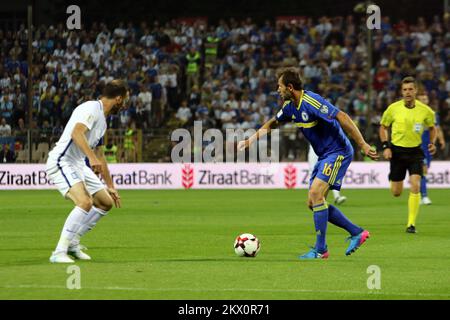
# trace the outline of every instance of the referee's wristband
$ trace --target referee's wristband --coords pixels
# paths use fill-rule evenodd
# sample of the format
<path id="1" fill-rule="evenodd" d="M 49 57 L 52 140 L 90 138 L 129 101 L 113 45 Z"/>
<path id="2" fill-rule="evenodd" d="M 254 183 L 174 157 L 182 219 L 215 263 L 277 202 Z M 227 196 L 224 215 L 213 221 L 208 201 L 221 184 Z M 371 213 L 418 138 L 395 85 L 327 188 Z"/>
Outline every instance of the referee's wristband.
<path id="1" fill-rule="evenodd" d="M 382 150 L 384 150 L 388 148 L 390 148 L 390 143 L 387 141 L 383 142 L 382 143 Z"/>

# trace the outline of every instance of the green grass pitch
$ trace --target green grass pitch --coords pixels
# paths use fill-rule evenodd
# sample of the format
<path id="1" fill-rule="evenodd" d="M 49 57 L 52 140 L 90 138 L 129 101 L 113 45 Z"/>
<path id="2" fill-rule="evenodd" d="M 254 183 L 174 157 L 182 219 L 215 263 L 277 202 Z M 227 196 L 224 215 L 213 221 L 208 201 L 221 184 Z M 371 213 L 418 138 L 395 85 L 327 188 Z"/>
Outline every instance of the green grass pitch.
<path id="1" fill-rule="evenodd" d="M 393 198 L 387 190 L 343 190 L 348 200 L 341 208 L 348 217 L 371 232 L 371 238 L 351 257 L 344 256 L 347 233 L 329 224 L 327 237 L 330 254 L 329 260 L 297 261 L 298 254 L 306 252 L 315 239 L 312 214 L 305 206 L 306 190 L 232 190 L 122 191 L 123 209 L 114 209 L 82 240 L 93 260 L 89 262 L 77 262 L 81 273 L 81 289 L 68 289 L 66 285 L 69 276 L 66 265 L 51 265 L 48 259 L 57 242 L 61 228 L 71 208 L 69 201 L 64 201 L 56 191 L 0 191 L 0 299 L 264 299 L 450 299 L 450 190 L 430 190 L 430 196 L 434 202 L 431 206 L 421 207 L 417 225 L 418 234 L 405 234 L 407 196 L 408 190 L 399 198 Z M 261 250 L 257 258 L 240 258 L 234 255 L 233 244 L 235 237 L 244 232 L 254 233 L 261 241 Z M 366 271 L 370 265 L 379 266 L 381 273 L 381 289 L 368 290 L 367 281 L 371 275 Z"/>

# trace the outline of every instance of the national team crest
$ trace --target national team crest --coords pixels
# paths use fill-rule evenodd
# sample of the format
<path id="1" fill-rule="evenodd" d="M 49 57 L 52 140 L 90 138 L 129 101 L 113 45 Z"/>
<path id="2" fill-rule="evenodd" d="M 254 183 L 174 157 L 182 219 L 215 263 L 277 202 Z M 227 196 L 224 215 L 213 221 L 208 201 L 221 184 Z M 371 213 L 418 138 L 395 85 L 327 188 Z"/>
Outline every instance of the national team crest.
<path id="1" fill-rule="evenodd" d="M 322 105 L 320 109 L 320 112 L 326 114 L 328 113 L 328 107 L 326 105 Z"/>
<path id="2" fill-rule="evenodd" d="M 309 118 L 307 113 L 306 112 L 302 112 L 301 114 L 302 118 L 302 120 L 306 122 L 306 120 L 307 122 Z"/>

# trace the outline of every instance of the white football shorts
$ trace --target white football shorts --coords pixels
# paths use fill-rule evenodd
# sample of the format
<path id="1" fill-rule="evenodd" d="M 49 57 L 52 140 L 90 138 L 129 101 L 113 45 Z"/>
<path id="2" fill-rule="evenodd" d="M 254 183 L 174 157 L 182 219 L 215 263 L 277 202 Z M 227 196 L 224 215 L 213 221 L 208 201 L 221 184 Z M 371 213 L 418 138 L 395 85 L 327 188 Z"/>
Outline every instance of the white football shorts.
<path id="1" fill-rule="evenodd" d="M 92 195 L 105 188 L 105 186 L 100 179 L 89 167 L 85 165 L 81 167 L 75 166 L 66 162 L 48 160 L 46 168 L 47 177 L 52 181 L 63 196 L 64 197 L 73 185 L 80 182 L 84 183 L 89 194 Z"/>

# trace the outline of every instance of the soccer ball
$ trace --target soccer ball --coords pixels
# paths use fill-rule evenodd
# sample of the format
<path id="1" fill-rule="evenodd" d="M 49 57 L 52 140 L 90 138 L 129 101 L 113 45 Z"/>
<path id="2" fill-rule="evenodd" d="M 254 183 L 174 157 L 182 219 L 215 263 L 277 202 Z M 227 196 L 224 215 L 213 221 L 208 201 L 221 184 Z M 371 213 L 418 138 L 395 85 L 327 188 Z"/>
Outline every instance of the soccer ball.
<path id="1" fill-rule="evenodd" d="M 244 233 L 237 237 L 234 243 L 234 249 L 236 254 L 241 257 L 255 257 L 259 251 L 260 249 L 260 241 L 253 235 L 248 233 Z"/>

